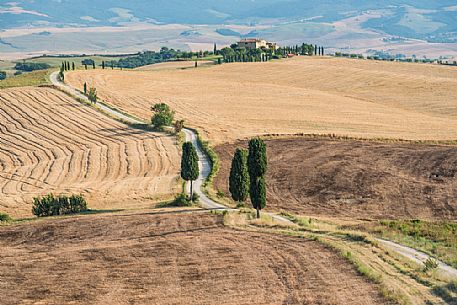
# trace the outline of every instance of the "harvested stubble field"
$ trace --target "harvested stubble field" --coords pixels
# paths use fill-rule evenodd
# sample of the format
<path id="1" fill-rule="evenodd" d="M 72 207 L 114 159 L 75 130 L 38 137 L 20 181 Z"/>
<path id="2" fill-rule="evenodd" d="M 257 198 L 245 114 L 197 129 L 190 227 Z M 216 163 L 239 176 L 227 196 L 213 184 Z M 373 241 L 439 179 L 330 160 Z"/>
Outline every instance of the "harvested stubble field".
<path id="1" fill-rule="evenodd" d="M 16 217 L 30 216 L 32 197 L 50 192 L 59 193 L 81 193 L 87 197 L 90 208 L 98 209 L 131 208 L 150 205 L 153 201 L 167 197 L 178 190 L 177 177 L 180 157 L 174 138 L 160 134 L 131 128 L 106 117 L 90 107 L 81 104 L 59 91 L 49 88 L 26 88 L 0 90 L 0 210 Z"/>
<path id="2" fill-rule="evenodd" d="M 318 242 L 296 237 L 242 231 L 224 227 L 222 217 L 205 213 L 175 212 L 162 213 L 95 215 L 43 221 L 0 228 L 0 279 L 0 292 L 3 304 L 31 304 L 238 304 L 384 304 L 376 285 L 370 283 L 356 272 L 351 264 Z"/>
<path id="3" fill-rule="evenodd" d="M 135 69 L 133 70 L 140 71 L 151 71 L 166 70 L 187 69 L 194 68 L 195 66 L 195 61 L 191 60 L 187 60 L 189 61 L 173 61 L 165 62 L 149 65 L 143 66 Z M 198 67 L 214 65 L 214 61 L 199 60 L 198 63 Z"/>
<path id="4" fill-rule="evenodd" d="M 386 143 L 370 141 L 342 140 L 324 138 L 293 137 L 295 138 L 272 138 L 266 141 L 269 164 L 267 176 L 267 198 L 269 210 L 293 212 L 297 214 L 323 216 L 348 217 L 361 219 L 368 218 L 414 218 L 438 220 L 446 219 L 457 221 L 457 146 L 446 146 L 404 143 Z M 221 168 L 214 182 L 216 188 L 229 195 L 228 182 L 231 160 L 237 147 L 247 147 L 247 141 L 238 141 L 237 143 L 220 145 L 215 148 L 221 160 Z"/>
<path id="5" fill-rule="evenodd" d="M 417 64 L 369 61 L 324 57 L 302 57 L 265 63 L 239 63 L 219 65 L 203 69 L 148 71 L 118 71 L 106 70 L 76 71 L 67 74 L 66 81 L 80 89 L 84 82 L 96 87 L 103 99 L 130 113 L 149 119 L 151 105 L 160 101 L 169 103 L 188 124 L 202 131 L 204 137 L 216 144 L 266 133 L 331 133 L 367 137 L 383 137 L 419 140 L 455 140 L 457 132 L 457 69 L 452 67 Z"/>

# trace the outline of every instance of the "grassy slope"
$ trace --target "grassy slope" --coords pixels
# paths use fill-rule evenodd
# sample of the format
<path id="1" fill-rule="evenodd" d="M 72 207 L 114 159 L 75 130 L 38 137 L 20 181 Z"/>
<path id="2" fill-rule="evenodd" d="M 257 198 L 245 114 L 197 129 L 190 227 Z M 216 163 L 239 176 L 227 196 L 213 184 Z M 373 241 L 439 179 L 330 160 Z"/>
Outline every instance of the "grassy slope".
<path id="1" fill-rule="evenodd" d="M 34 71 L 29 73 L 25 73 L 21 75 L 15 76 L 10 77 L 0 82 L 0 89 L 12 88 L 13 87 L 36 86 L 50 84 L 49 79 L 49 75 L 51 72 L 51 70 L 40 70 L 38 71 Z"/>

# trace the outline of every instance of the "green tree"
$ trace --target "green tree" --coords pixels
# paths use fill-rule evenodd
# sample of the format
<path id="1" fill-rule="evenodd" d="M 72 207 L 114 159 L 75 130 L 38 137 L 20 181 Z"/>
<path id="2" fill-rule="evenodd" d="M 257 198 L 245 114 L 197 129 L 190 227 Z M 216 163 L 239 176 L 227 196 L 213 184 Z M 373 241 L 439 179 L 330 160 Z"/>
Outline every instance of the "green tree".
<path id="1" fill-rule="evenodd" d="M 191 142 L 185 142 L 182 146 L 181 174 L 182 179 L 186 181 L 190 181 L 190 195 L 191 201 L 194 197 L 193 194 L 193 182 L 198 178 L 199 174 L 199 170 L 198 163 L 199 159 L 195 148 Z"/>
<path id="2" fill-rule="evenodd" d="M 97 102 L 97 93 L 96 88 L 91 87 L 89 90 L 88 94 L 88 98 L 92 104 L 93 103 L 96 104 Z"/>
<path id="3" fill-rule="evenodd" d="M 102 69 L 105 69 L 105 63 L 106 62 L 102 61 Z"/>
<path id="4" fill-rule="evenodd" d="M 75 64 L 76 63 L 72 62 L 72 70 L 75 70 Z"/>
<path id="5" fill-rule="evenodd" d="M 266 204 L 265 176 L 267 169 L 267 159 L 266 146 L 263 140 L 259 138 L 250 139 L 249 146 L 248 165 L 250 181 L 250 198 L 254 208 L 257 210 L 257 217 L 260 218 L 260 210 L 264 208 Z"/>
<path id="6" fill-rule="evenodd" d="M 96 68 L 95 63 L 95 61 L 92 62 L 93 69 L 95 69 Z"/>
<path id="7" fill-rule="evenodd" d="M 215 42 L 214 44 L 214 49 L 213 52 L 215 56 L 217 53 L 217 46 Z"/>
<path id="8" fill-rule="evenodd" d="M 245 202 L 249 194 L 249 175 L 247 162 L 248 154 L 246 150 L 242 149 L 237 149 L 234 155 L 231 166 L 229 181 L 229 190 L 233 199 L 238 202 Z"/>
<path id="9" fill-rule="evenodd" d="M 83 86 L 84 93 L 86 96 L 87 92 L 87 83 L 85 82 Z"/>
<path id="10" fill-rule="evenodd" d="M 2 80 L 6 79 L 6 75 L 7 76 L 5 71 L 0 71 L 0 80 Z"/>
<path id="11" fill-rule="evenodd" d="M 160 104 L 156 104 L 151 108 L 154 112 L 154 114 L 151 120 L 152 124 L 156 127 L 155 128 L 159 129 L 165 126 L 169 126 L 172 125 L 174 117 L 174 113 L 168 105 L 164 103 L 158 103 Z"/>

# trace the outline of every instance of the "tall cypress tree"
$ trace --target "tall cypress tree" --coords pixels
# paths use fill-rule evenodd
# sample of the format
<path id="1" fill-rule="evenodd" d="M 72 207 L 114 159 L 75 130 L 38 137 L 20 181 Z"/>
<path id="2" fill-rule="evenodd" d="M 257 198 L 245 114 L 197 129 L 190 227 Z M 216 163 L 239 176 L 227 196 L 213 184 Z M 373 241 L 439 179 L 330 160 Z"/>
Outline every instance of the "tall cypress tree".
<path id="1" fill-rule="evenodd" d="M 96 68 L 95 63 L 95 61 L 92 62 L 93 68 L 94 70 Z"/>
<path id="2" fill-rule="evenodd" d="M 250 182 L 250 196 L 251 202 L 253 206 L 257 211 L 257 218 L 260 218 L 260 210 L 264 208 L 266 204 L 266 197 L 265 176 L 267 169 L 267 159 L 266 146 L 263 140 L 259 138 L 254 139 L 250 140 L 249 145 L 248 166 L 249 170 Z"/>
<path id="3" fill-rule="evenodd" d="M 75 70 L 75 64 L 76 63 L 72 62 L 72 70 Z"/>
<path id="4" fill-rule="evenodd" d="M 84 93 L 85 94 L 87 94 L 87 83 L 85 82 L 83 87 Z"/>
<path id="5" fill-rule="evenodd" d="M 213 52 L 215 56 L 217 52 L 217 46 L 215 42 L 214 44 L 214 49 Z"/>
<path id="6" fill-rule="evenodd" d="M 245 202 L 249 194 L 249 174 L 248 170 L 247 161 L 248 154 L 246 150 L 242 149 L 237 149 L 234 155 L 231 166 L 229 181 L 229 189 L 232 197 L 234 201 L 241 202 Z"/>
<path id="7" fill-rule="evenodd" d="M 106 62 L 102 61 L 102 69 L 105 69 L 105 63 Z"/>
<path id="8" fill-rule="evenodd" d="M 314 54 L 317 55 L 318 51 L 317 49 L 317 45 L 315 45 L 314 48 Z"/>
<path id="9" fill-rule="evenodd" d="M 190 181 L 190 195 L 191 201 L 193 198 L 193 182 L 197 179 L 199 175 L 198 156 L 195 148 L 191 142 L 185 142 L 182 146 L 181 174 L 182 179 L 186 181 Z"/>

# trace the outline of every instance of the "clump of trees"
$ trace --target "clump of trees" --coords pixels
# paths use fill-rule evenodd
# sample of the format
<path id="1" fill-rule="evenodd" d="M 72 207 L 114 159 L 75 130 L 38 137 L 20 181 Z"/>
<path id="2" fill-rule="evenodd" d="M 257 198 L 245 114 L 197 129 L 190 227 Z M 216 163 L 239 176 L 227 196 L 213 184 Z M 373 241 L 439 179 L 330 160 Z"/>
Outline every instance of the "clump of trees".
<path id="1" fill-rule="evenodd" d="M 199 168 L 198 163 L 199 159 L 196 150 L 194 146 L 191 142 L 185 142 L 182 146 L 181 172 L 181 178 L 186 181 L 190 181 L 190 201 L 194 201 L 193 185 L 193 181 L 197 180 L 199 173 Z"/>
<path id="2" fill-rule="evenodd" d="M 164 103 L 158 103 L 158 104 L 153 105 L 152 110 L 154 113 L 152 117 L 151 122 L 157 130 L 158 129 L 162 129 L 164 126 L 168 126 L 172 125 L 174 117 L 174 113 L 168 105 Z"/>
<path id="3" fill-rule="evenodd" d="M 62 215 L 78 213 L 82 212 L 87 211 L 87 203 L 85 199 L 82 195 L 73 195 L 69 196 L 65 195 L 54 196 L 53 194 L 49 194 L 42 197 L 38 197 L 34 198 L 32 213 L 39 217 Z"/>
<path id="4" fill-rule="evenodd" d="M 5 71 L 0 71 L 0 80 L 2 80 L 6 79 L 7 75 Z"/>
<path id="5" fill-rule="evenodd" d="M 29 72 L 37 70 L 45 70 L 50 68 L 51 67 L 49 64 L 45 63 L 38 63 L 28 62 L 25 62 L 21 63 L 16 63 L 15 67 L 13 67 L 17 70 L 23 71 L 25 72 Z"/>
<path id="6" fill-rule="evenodd" d="M 259 138 L 249 140 L 249 153 L 241 149 L 236 150 L 232 163 L 229 180 L 229 188 L 232 198 L 239 203 L 245 201 L 249 195 L 251 202 L 257 213 L 257 218 L 260 218 L 260 210 L 266 206 L 266 188 L 265 177 L 267 169 L 267 159 L 266 146 L 263 140 Z"/>

